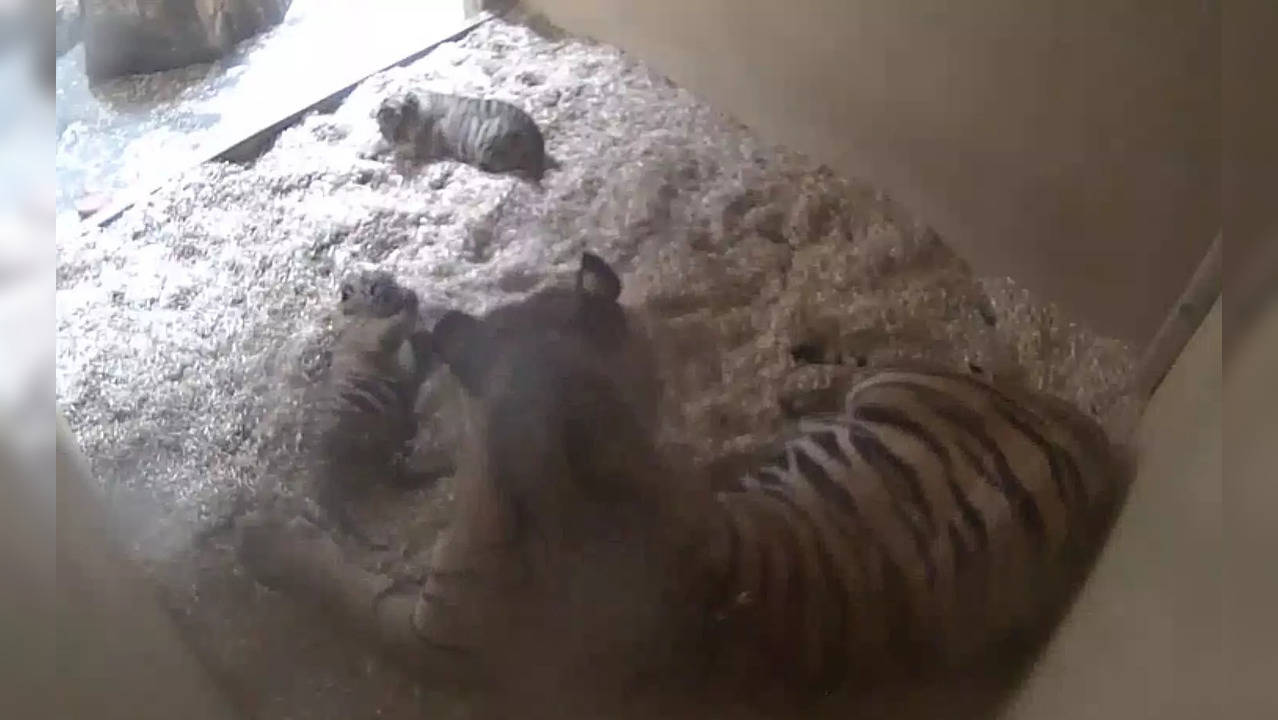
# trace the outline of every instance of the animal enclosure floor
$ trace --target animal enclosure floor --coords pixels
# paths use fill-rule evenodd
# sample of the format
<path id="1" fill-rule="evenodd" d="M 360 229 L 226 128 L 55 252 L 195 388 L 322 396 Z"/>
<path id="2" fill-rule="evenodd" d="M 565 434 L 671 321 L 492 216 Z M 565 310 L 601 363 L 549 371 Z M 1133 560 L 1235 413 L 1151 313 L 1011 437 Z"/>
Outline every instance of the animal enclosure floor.
<path id="1" fill-rule="evenodd" d="M 91 87 L 85 75 L 82 43 L 56 60 L 57 180 L 56 206 L 66 224 L 74 224 L 74 203 L 85 195 L 106 195 L 157 182 L 188 165 L 212 146 L 275 114 L 284 114 L 328 90 L 335 77 L 384 59 L 388 51 L 406 54 L 444 36 L 463 23 L 461 3 L 450 0 L 364 0 L 356 4 L 341 0 L 293 0 L 282 23 L 248 39 L 220 60 L 155 73 L 114 78 Z"/>
<path id="2" fill-rule="evenodd" d="M 624 301 L 646 312 L 660 347 L 666 383 L 664 432 L 703 460 L 768 442 L 795 413 L 838 393 L 869 367 L 900 357 L 924 357 L 1045 387 L 1100 414 L 1133 365 L 1128 347 L 1070 324 L 1006 280 L 978 279 L 927 226 L 867 183 L 840 177 L 800 155 L 775 147 L 616 49 L 569 38 L 548 39 L 518 25 L 493 20 L 407 67 L 392 69 L 364 81 L 332 114 L 314 113 L 280 135 L 272 148 L 249 166 L 211 163 L 186 172 L 101 231 L 60 235 L 57 280 L 57 384 L 60 405 L 128 529 L 193 646 L 251 717 L 326 718 L 448 716 L 465 710 L 399 676 L 363 650 L 350 648 L 303 610 L 251 583 L 232 560 L 225 530 L 233 514 L 263 501 L 305 501 L 297 453 L 301 392 L 320 365 L 341 274 L 370 264 L 389 269 L 420 294 L 428 315 L 450 307 L 476 312 L 571 277 L 583 249 L 599 253 L 624 273 Z M 377 133 L 371 112 L 384 94 L 409 87 L 501 98 L 522 106 L 543 126 L 549 152 L 561 165 L 536 186 L 446 161 L 414 169 L 363 157 Z M 403 495 L 383 493 L 361 509 L 401 542 L 395 554 L 357 556 L 360 561 L 411 575 L 448 511 L 449 481 Z M 442 433 L 446 415 L 426 424 L 424 433 Z"/>

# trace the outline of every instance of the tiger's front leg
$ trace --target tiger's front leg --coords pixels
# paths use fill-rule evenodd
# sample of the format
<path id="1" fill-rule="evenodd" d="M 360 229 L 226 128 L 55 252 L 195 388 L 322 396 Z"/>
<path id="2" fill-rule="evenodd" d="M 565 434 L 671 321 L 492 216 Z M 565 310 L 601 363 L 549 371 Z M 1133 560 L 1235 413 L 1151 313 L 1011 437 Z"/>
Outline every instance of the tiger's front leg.
<path id="1" fill-rule="evenodd" d="M 241 518 L 236 529 L 237 554 L 249 573 L 262 584 L 330 615 L 348 632 L 389 651 L 406 661 L 415 663 L 421 660 L 420 647 L 413 629 L 413 615 L 420 596 L 411 588 L 402 588 L 390 577 L 369 571 L 345 559 L 338 544 L 317 526 L 300 517 L 285 521 L 258 512 Z"/>

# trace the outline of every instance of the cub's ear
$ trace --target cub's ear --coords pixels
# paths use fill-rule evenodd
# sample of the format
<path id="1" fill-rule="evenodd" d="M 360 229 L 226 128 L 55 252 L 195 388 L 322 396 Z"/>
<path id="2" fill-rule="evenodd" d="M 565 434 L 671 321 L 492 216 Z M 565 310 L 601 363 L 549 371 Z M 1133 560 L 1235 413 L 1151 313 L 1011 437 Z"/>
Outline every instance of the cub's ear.
<path id="1" fill-rule="evenodd" d="M 480 390 L 487 360 L 490 355 L 482 326 L 475 317 L 459 311 L 448 311 L 439 320 L 431 333 L 431 346 L 436 354 L 461 382 L 466 389 L 476 395 Z"/>
<path id="2" fill-rule="evenodd" d="M 404 117 L 409 118 L 416 118 L 420 109 L 420 102 L 418 98 L 415 94 L 410 92 L 405 94 L 400 101 L 400 110 Z"/>
<path id="3" fill-rule="evenodd" d="M 615 302 L 621 293 L 621 281 L 615 272 L 601 257 L 585 251 L 582 256 L 580 265 L 577 275 L 576 291 L 580 296 L 593 298 L 609 302 Z"/>

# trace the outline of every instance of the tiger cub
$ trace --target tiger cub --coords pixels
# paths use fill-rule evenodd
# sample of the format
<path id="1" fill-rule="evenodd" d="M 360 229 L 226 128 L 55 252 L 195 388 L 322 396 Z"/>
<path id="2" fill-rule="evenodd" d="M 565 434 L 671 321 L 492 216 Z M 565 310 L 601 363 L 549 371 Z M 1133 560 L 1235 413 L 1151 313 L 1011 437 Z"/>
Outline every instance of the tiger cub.
<path id="1" fill-rule="evenodd" d="M 418 429 L 414 406 L 418 389 L 431 369 L 432 355 L 429 331 L 418 328 L 418 295 L 383 270 L 353 272 L 341 282 L 339 301 L 339 329 L 332 348 L 329 373 L 317 405 L 316 449 L 319 456 L 318 500 L 322 509 L 343 529 L 366 541 L 370 536 L 354 527 L 347 506 L 351 492 L 378 482 L 404 480 L 406 452 Z"/>
<path id="2" fill-rule="evenodd" d="M 546 155 L 543 135 L 537 124 L 526 112 L 509 102 L 438 93 L 410 91 L 385 98 L 378 106 L 375 115 L 381 137 L 394 148 L 399 149 L 415 160 L 452 159 L 492 173 L 511 173 L 538 182 L 551 164 Z"/>

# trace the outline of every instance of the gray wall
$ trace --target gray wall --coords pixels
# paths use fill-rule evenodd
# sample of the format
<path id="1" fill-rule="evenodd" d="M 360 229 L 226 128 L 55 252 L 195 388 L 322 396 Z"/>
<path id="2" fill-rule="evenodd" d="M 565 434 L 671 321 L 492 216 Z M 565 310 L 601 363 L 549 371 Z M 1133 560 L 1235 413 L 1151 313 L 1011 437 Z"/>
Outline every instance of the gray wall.
<path id="1" fill-rule="evenodd" d="M 811 154 L 848 175 L 868 178 L 889 190 L 932 224 L 984 274 L 1010 275 L 1098 330 L 1142 342 L 1154 332 L 1218 229 L 1219 12 L 1210 0 L 1109 0 L 1105 2 L 988 0 L 525 0 L 565 29 L 623 47 L 770 138 Z"/>
<path id="2" fill-rule="evenodd" d="M 1223 403 L 1222 306 L 1217 302 L 1151 401 L 1138 433 L 1139 470 L 1122 516 L 1076 604 L 1000 720 L 1072 720 L 1110 718 L 1126 720 L 1197 720 L 1221 715 L 1225 706 L 1225 655 L 1222 591 L 1226 570 L 1222 424 Z M 1249 664 L 1236 669 L 1229 681 L 1237 712 L 1223 717 L 1273 717 L 1265 713 L 1254 714 L 1262 696 L 1243 696 L 1241 679 L 1250 682 L 1275 669 L 1273 646 L 1255 637 L 1229 648 L 1245 650 Z M 1239 448 L 1256 460 L 1276 455 L 1252 435 Z M 1276 586 L 1275 582 L 1257 576 L 1246 583 L 1249 591 Z M 1269 331 L 1269 348 L 1253 348 L 1274 361 L 1274 322 Z M 1255 494 L 1255 500 L 1276 495 L 1268 488 Z M 1236 609 L 1257 607 L 1245 600 Z M 1272 547 L 1272 542 L 1248 547 Z"/>

